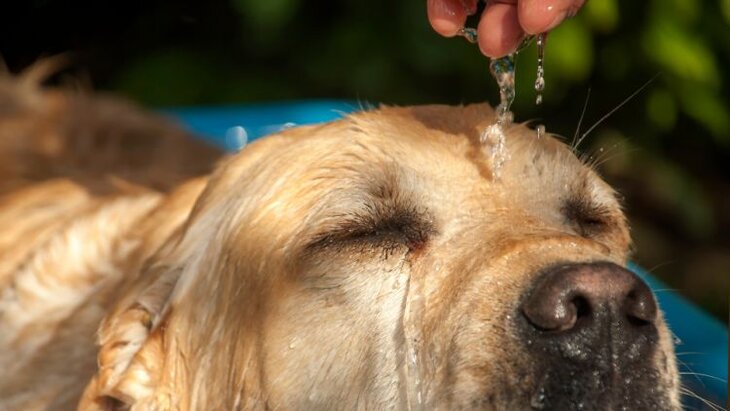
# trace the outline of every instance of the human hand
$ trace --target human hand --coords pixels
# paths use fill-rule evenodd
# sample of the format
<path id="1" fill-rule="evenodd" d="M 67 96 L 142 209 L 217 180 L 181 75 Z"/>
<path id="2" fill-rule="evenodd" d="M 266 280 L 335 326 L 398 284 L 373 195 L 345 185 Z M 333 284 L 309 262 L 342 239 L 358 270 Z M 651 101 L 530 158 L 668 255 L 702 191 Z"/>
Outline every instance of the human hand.
<path id="1" fill-rule="evenodd" d="M 586 0 L 488 0 L 477 27 L 478 41 L 479 47 L 482 53 L 489 57 L 498 58 L 515 51 L 525 35 L 532 35 L 545 32 L 557 26 L 566 18 L 575 15 L 582 6 Z M 451 37 L 457 34 L 463 28 L 468 16 L 474 14 L 477 9 L 477 0 L 427 0 L 428 18 L 435 31 L 444 36 Z"/>

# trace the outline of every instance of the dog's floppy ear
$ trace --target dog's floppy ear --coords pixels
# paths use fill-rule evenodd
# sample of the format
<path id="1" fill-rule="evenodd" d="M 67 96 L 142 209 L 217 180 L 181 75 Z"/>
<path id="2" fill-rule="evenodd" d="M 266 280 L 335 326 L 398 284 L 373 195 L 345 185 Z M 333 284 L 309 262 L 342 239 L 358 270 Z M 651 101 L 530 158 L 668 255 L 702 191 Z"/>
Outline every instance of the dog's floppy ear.
<path id="1" fill-rule="evenodd" d="M 161 266 L 154 266 L 143 272 L 143 277 L 155 279 L 136 293 L 129 293 L 135 297 L 122 302 L 102 323 L 98 332 L 99 351 L 98 356 L 98 372 L 86 388 L 79 409 L 117 410 L 126 409 L 134 404 L 145 403 L 155 391 L 160 378 L 160 372 L 164 358 L 161 329 L 164 325 L 169 310 L 168 301 L 181 272 L 180 268 Z"/>
<path id="2" fill-rule="evenodd" d="M 127 286 L 122 285 L 116 292 L 121 297 L 113 306 L 98 329 L 98 372 L 87 386 L 80 403 L 79 410 L 98 410 L 125 409 L 137 404 L 153 401 L 150 397 L 160 381 L 161 367 L 165 359 L 162 343 L 164 327 L 169 317 L 171 296 L 185 264 L 180 257 L 177 247 L 184 233 L 190 209 L 206 185 L 206 179 L 198 179 L 185 184 L 172 193 L 139 227 L 141 261 L 147 261 L 125 275 Z M 156 409 L 166 409 L 161 406 Z"/>

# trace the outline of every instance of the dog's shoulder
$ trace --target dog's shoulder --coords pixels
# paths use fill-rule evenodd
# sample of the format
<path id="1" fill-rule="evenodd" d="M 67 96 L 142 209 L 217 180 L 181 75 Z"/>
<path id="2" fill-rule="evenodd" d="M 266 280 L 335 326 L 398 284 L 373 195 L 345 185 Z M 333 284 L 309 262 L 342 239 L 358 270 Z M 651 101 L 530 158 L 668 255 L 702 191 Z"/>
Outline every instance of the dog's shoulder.
<path id="1" fill-rule="evenodd" d="M 34 409 L 38 400 L 42 409 L 63 409 L 79 398 L 82 389 L 97 369 L 97 331 L 103 319 L 117 302 L 136 289 L 136 285 L 152 279 L 140 279 L 146 260 L 172 238 L 184 223 L 195 201 L 205 185 L 205 177 L 190 181 L 168 194 L 142 190 L 96 196 L 84 187 L 67 180 L 51 181 L 33 186 L 0 199 L 0 228 L 6 227 L 13 232 L 0 234 L 1 254 L 3 262 L 0 283 L 0 363 L 8 378 L 0 377 L 0 409 Z"/>

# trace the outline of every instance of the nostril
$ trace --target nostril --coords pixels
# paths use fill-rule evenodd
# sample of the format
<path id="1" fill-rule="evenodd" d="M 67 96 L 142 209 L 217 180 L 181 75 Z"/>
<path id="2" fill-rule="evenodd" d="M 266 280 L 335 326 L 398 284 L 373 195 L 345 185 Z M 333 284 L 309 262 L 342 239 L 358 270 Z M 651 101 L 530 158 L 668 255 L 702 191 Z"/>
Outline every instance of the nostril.
<path id="1" fill-rule="evenodd" d="M 571 292 L 565 293 L 554 293 L 552 289 L 547 293 L 537 292 L 522 308 L 523 313 L 529 322 L 536 328 L 542 331 L 558 332 L 573 329 L 579 321 L 586 322 L 592 314 L 591 304 L 586 296 L 580 295 L 575 295 Z"/>
<path id="2" fill-rule="evenodd" d="M 573 305 L 556 303 L 547 299 L 538 297 L 539 298 L 532 298 L 529 304 L 525 304 L 521 309 L 525 317 L 532 326 L 541 331 L 557 331 L 566 329 L 572 327 L 576 320 L 576 312 Z"/>
<path id="3" fill-rule="evenodd" d="M 591 307 L 589 302 L 586 297 L 581 295 L 582 296 L 577 296 L 573 298 L 572 303 L 575 306 L 576 312 L 577 321 L 591 317 Z"/>

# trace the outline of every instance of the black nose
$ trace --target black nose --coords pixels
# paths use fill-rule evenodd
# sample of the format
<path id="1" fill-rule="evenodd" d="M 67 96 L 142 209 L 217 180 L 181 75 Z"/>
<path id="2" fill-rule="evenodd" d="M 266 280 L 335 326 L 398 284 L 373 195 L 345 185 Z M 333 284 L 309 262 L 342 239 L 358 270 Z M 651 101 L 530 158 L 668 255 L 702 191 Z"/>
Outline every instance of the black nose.
<path id="1" fill-rule="evenodd" d="M 549 345 L 557 348 L 562 356 L 571 356 L 609 349 L 614 355 L 629 350 L 636 356 L 648 346 L 652 345 L 656 331 L 654 324 L 657 317 L 657 307 L 652 292 L 636 275 L 617 265 L 605 262 L 598 263 L 570 264 L 554 267 L 539 277 L 521 307 L 531 329 L 540 336 L 543 346 Z"/>

